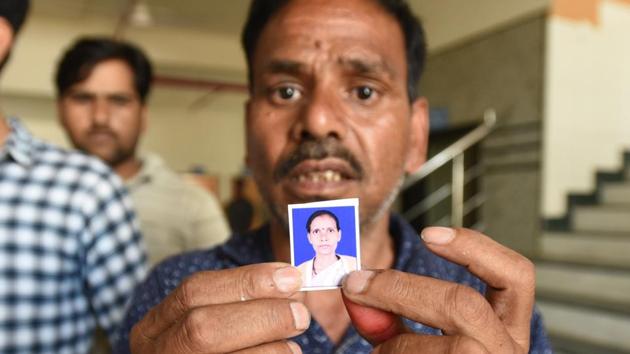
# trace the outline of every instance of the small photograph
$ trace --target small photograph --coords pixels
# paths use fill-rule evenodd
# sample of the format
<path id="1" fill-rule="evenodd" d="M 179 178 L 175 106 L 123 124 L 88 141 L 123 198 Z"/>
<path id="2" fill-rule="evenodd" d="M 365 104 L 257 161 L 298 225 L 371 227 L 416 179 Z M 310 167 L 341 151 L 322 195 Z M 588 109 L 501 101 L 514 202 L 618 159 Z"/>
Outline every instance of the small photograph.
<path id="1" fill-rule="evenodd" d="M 358 199 L 354 198 L 299 204 L 292 204 L 288 206 L 290 230 L 292 265 L 297 267 L 301 271 L 303 279 L 302 291 L 323 290 L 339 288 L 342 278 L 349 272 L 360 269 L 360 237 L 358 213 Z"/>

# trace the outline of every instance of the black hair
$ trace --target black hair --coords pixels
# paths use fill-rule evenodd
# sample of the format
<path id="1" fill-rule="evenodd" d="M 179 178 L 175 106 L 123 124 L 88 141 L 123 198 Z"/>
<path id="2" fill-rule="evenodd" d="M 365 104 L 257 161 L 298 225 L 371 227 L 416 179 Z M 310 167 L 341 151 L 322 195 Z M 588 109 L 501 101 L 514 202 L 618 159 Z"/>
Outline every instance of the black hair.
<path id="1" fill-rule="evenodd" d="M 141 102 L 145 103 L 150 90 L 151 83 L 153 78 L 153 70 L 150 61 L 141 49 L 130 43 L 125 42 L 103 37 L 90 37 L 77 40 L 64 54 L 58 66 L 55 78 L 55 81 L 58 97 L 63 96 L 71 86 L 84 80 L 89 76 L 96 65 L 106 60 L 117 59 L 121 60 L 128 64 L 134 75 L 134 85 Z"/>
<path id="2" fill-rule="evenodd" d="M 395 18 L 399 24 L 404 35 L 407 66 L 407 89 L 409 101 L 412 102 L 419 97 L 419 84 L 426 60 L 426 43 L 424 31 L 421 22 L 412 12 L 405 0 L 374 0 L 391 15 Z M 249 12 L 241 37 L 242 45 L 246 55 L 249 85 L 251 91 L 253 83 L 252 69 L 253 63 L 253 58 L 258 40 L 264 28 L 271 18 L 289 2 L 289 0 L 252 0 Z"/>
<path id="3" fill-rule="evenodd" d="M 15 35 L 20 30 L 28 12 L 30 5 L 30 0 L 0 0 L 0 17 L 5 18 L 12 28 Z"/>
<path id="4" fill-rule="evenodd" d="M 309 234 L 310 232 L 310 227 L 312 223 L 313 220 L 318 217 L 323 215 L 327 215 L 334 219 L 336 226 L 337 230 L 340 230 L 339 221 L 336 215 L 333 213 L 327 210 L 318 210 L 313 213 L 310 216 L 307 221 L 306 226 L 306 230 Z"/>

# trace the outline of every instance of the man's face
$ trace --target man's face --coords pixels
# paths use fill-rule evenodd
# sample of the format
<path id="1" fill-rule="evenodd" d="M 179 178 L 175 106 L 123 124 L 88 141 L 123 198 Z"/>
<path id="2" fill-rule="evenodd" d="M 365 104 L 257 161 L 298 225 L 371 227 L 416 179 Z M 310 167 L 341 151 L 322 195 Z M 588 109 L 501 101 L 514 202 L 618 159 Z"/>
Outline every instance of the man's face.
<path id="1" fill-rule="evenodd" d="M 247 160 L 262 193 L 277 219 L 287 225 L 286 214 L 287 204 L 330 199 L 356 197 L 360 199 L 361 226 L 377 220 L 390 205 L 404 173 L 412 171 L 423 163 L 426 149 L 427 105 L 423 99 L 410 104 L 406 89 L 407 72 L 403 33 L 395 19 L 374 2 L 362 0 L 327 1 L 323 0 L 296 0 L 291 2 L 269 21 L 258 40 L 252 63 L 252 95 L 247 106 Z"/>
<path id="2" fill-rule="evenodd" d="M 13 43 L 14 35 L 12 27 L 6 19 L 0 16 L 0 71 L 2 70 L 7 60 Z"/>
<path id="3" fill-rule="evenodd" d="M 134 80 L 132 70 L 123 60 L 111 59 L 102 62 L 96 65 L 87 79 L 72 86 L 58 101 L 58 109 L 61 122 L 74 146 L 81 150 L 99 157 L 111 166 L 115 166 L 134 156 L 140 134 L 144 131 L 146 123 L 146 107 L 142 104 L 133 84 Z"/>
<path id="4" fill-rule="evenodd" d="M 310 231 L 308 234 L 308 238 L 317 256 L 318 255 L 326 255 L 335 254 L 337 245 L 341 238 L 341 231 L 337 229 L 335 221 L 330 215 L 320 215 L 312 220 L 310 227 Z"/>

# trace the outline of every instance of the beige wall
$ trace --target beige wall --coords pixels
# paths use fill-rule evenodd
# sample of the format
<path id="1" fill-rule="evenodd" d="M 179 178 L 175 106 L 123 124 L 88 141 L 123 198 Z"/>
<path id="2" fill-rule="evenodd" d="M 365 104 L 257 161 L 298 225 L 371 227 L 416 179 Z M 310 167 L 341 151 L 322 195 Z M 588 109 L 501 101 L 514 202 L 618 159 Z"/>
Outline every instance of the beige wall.
<path id="1" fill-rule="evenodd" d="M 461 42 L 479 34 L 504 26 L 508 23 L 535 12 L 546 10 L 551 0 L 477 0 L 473 1 L 465 0 L 410 0 L 413 9 L 419 14 L 425 25 L 431 50 L 437 50 L 454 43 Z"/>
<path id="2" fill-rule="evenodd" d="M 599 20 L 594 22 L 587 16 L 565 15 L 561 11 L 549 19 L 547 38 L 545 105 L 543 192 L 542 210 L 544 217 L 560 217 L 566 210 L 566 195 L 570 192 L 590 192 L 594 187 L 594 177 L 597 169 L 618 169 L 621 165 L 622 151 L 630 149 L 630 42 L 630 3 L 616 0 L 601 0 L 598 6 L 596 16 Z M 589 0 L 572 0 L 576 2 L 594 2 Z"/>

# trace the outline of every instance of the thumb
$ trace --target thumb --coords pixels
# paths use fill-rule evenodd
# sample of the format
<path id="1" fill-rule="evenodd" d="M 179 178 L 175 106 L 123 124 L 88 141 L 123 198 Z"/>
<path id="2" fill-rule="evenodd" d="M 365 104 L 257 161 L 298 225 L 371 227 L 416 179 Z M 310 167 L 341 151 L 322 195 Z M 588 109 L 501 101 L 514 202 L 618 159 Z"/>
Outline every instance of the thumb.
<path id="1" fill-rule="evenodd" d="M 358 333 L 374 346 L 376 346 L 390 339 L 399 334 L 409 332 L 399 316 L 382 310 L 357 304 L 345 296 L 342 291 L 342 298 L 350 318 Z"/>

